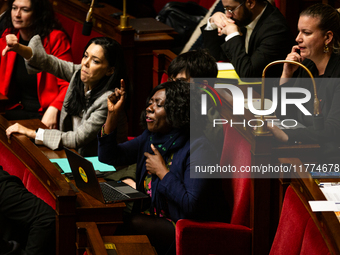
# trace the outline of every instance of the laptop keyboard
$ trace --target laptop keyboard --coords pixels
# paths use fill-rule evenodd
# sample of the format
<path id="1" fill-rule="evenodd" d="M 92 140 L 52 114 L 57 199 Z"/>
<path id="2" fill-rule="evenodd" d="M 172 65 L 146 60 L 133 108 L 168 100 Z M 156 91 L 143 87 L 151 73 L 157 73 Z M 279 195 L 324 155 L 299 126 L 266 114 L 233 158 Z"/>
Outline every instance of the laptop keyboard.
<path id="1" fill-rule="evenodd" d="M 129 198 L 131 198 L 125 194 L 122 193 L 112 187 L 106 183 L 104 182 L 100 182 L 100 185 L 104 198 L 105 201 L 116 201 L 125 200 Z"/>

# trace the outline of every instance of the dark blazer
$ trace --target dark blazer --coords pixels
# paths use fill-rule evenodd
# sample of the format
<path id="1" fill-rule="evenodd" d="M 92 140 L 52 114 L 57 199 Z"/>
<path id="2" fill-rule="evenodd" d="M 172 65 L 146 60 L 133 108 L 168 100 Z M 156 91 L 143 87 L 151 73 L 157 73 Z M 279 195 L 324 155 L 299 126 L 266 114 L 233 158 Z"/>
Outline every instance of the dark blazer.
<path id="1" fill-rule="evenodd" d="M 205 136 L 201 136 L 191 143 L 189 138 L 181 148 L 174 152 L 173 159 L 169 172 L 165 175 L 163 179 L 159 180 L 157 176 L 154 176 L 158 181 L 155 192 L 159 194 L 166 199 L 171 219 L 175 222 L 180 219 L 187 218 L 201 220 L 224 221 L 229 220 L 229 214 L 222 189 L 221 179 L 193 178 L 190 175 L 190 166 L 198 166 L 207 165 L 207 162 L 212 162 L 212 147 Z M 137 164 L 136 181 L 137 189 L 144 192 L 144 180 L 146 175 L 145 160 L 144 152 L 147 151 L 148 142 L 150 138 L 150 133 L 147 129 L 143 134 L 130 141 L 118 145 L 115 140 L 115 132 L 98 138 L 98 156 L 100 161 L 115 166 Z M 155 194 L 151 198 L 154 203 Z"/>
<path id="2" fill-rule="evenodd" d="M 279 106 L 276 116 L 281 119 L 294 119 L 306 126 L 306 128 L 283 130 L 289 137 L 289 142 L 292 143 L 298 142 L 309 143 L 318 143 L 321 147 L 320 161 L 327 162 L 332 158 L 336 157 L 340 159 L 340 152 L 339 148 L 340 144 L 340 65 L 340 56 L 333 54 L 328 63 L 324 74 L 322 77 L 318 77 L 318 71 L 314 63 L 310 59 L 305 59 L 302 64 L 304 64 L 312 73 L 315 78 L 317 89 L 318 98 L 320 102 L 321 111 L 324 118 L 324 130 L 315 130 L 313 126 L 313 116 L 306 116 L 294 106 L 289 108 L 287 106 L 287 116 L 281 116 Z M 312 97 L 308 102 L 304 104 L 305 108 L 313 115 L 313 100 L 314 90 L 308 74 L 301 68 L 297 69 L 299 79 L 292 79 L 279 87 L 301 87 L 307 89 L 311 92 Z M 291 93 L 290 93 L 289 98 L 299 97 Z M 280 106 L 280 101 L 277 105 Z M 307 79 L 300 79 L 302 78 L 309 78 Z"/>
<path id="3" fill-rule="evenodd" d="M 284 17 L 278 9 L 267 2 L 267 6 L 263 14 L 256 25 L 249 40 L 248 55 L 245 50 L 245 40 L 246 28 L 241 28 L 242 36 L 236 36 L 225 42 L 225 36 L 218 36 L 217 30 L 208 31 L 201 27 L 204 43 L 204 47 L 208 49 L 210 53 L 214 56 L 217 61 L 222 60 L 229 60 L 233 65 L 240 78 L 253 78 L 262 77 L 262 72 L 266 65 L 273 61 L 286 59 L 287 54 L 290 52 L 293 45 L 293 37 Z M 270 68 L 266 77 L 280 77 L 282 72 L 282 65 L 277 65 Z"/>

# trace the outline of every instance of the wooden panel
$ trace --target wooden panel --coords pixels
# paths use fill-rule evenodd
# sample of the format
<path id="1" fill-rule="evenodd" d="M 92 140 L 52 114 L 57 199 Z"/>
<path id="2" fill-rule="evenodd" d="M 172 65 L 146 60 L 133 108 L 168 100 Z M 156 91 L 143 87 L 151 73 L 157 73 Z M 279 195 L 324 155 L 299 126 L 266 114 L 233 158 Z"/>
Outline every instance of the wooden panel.
<path id="1" fill-rule="evenodd" d="M 57 254 L 74 254 L 75 248 L 75 228 L 69 227 L 75 225 L 76 201 L 76 194 L 56 168 L 46 157 L 26 136 L 14 134 L 9 142 L 4 130 L 11 124 L 0 115 L 0 140 L 31 172 L 56 200 L 56 242 Z"/>

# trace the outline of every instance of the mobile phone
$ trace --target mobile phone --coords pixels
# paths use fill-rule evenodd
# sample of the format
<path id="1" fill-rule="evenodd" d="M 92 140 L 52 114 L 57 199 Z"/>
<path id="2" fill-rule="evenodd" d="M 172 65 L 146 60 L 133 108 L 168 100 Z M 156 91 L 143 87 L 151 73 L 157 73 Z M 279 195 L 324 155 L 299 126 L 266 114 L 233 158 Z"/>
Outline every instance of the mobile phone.
<path id="1" fill-rule="evenodd" d="M 62 175 L 64 172 L 61 167 L 60 167 L 58 163 L 54 162 L 51 163 L 58 169 L 58 170 Z"/>

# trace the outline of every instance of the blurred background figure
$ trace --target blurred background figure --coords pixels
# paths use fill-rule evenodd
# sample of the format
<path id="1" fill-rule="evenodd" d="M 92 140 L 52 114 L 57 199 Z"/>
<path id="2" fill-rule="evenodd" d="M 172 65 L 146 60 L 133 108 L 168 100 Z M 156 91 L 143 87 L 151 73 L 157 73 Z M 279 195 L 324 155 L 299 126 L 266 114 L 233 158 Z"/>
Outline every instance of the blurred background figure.
<path id="1" fill-rule="evenodd" d="M 58 115 L 61 109 L 68 86 L 68 82 L 58 79 L 54 75 L 43 72 L 32 75 L 28 75 L 23 58 L 14 52 L 10 53 L 0 57 L 0 76 L 2 77 L 0 83 L 0 93 L 8 97 L 10 102 L 8 103 L 5 117 L 9 120 L 13 120 L 39 118 L 49 128 L 57 128 L 58 119 Z M 69 41 L 67 35 L 63 32 L 60 24 L 55 18 L 52 5 L 49 0 L 8 0 L 9 9 L 4 14 L 5 30 L 0 40 L 0 49 L 6 48 L 6 34 L 15 34 L 21 44 L 27 45 L 29 40 L 35 35 L 40 35 L 44 47 L 46 52 L 55 56 L 60 59 L 68 61 L 72 61 Z"/>

